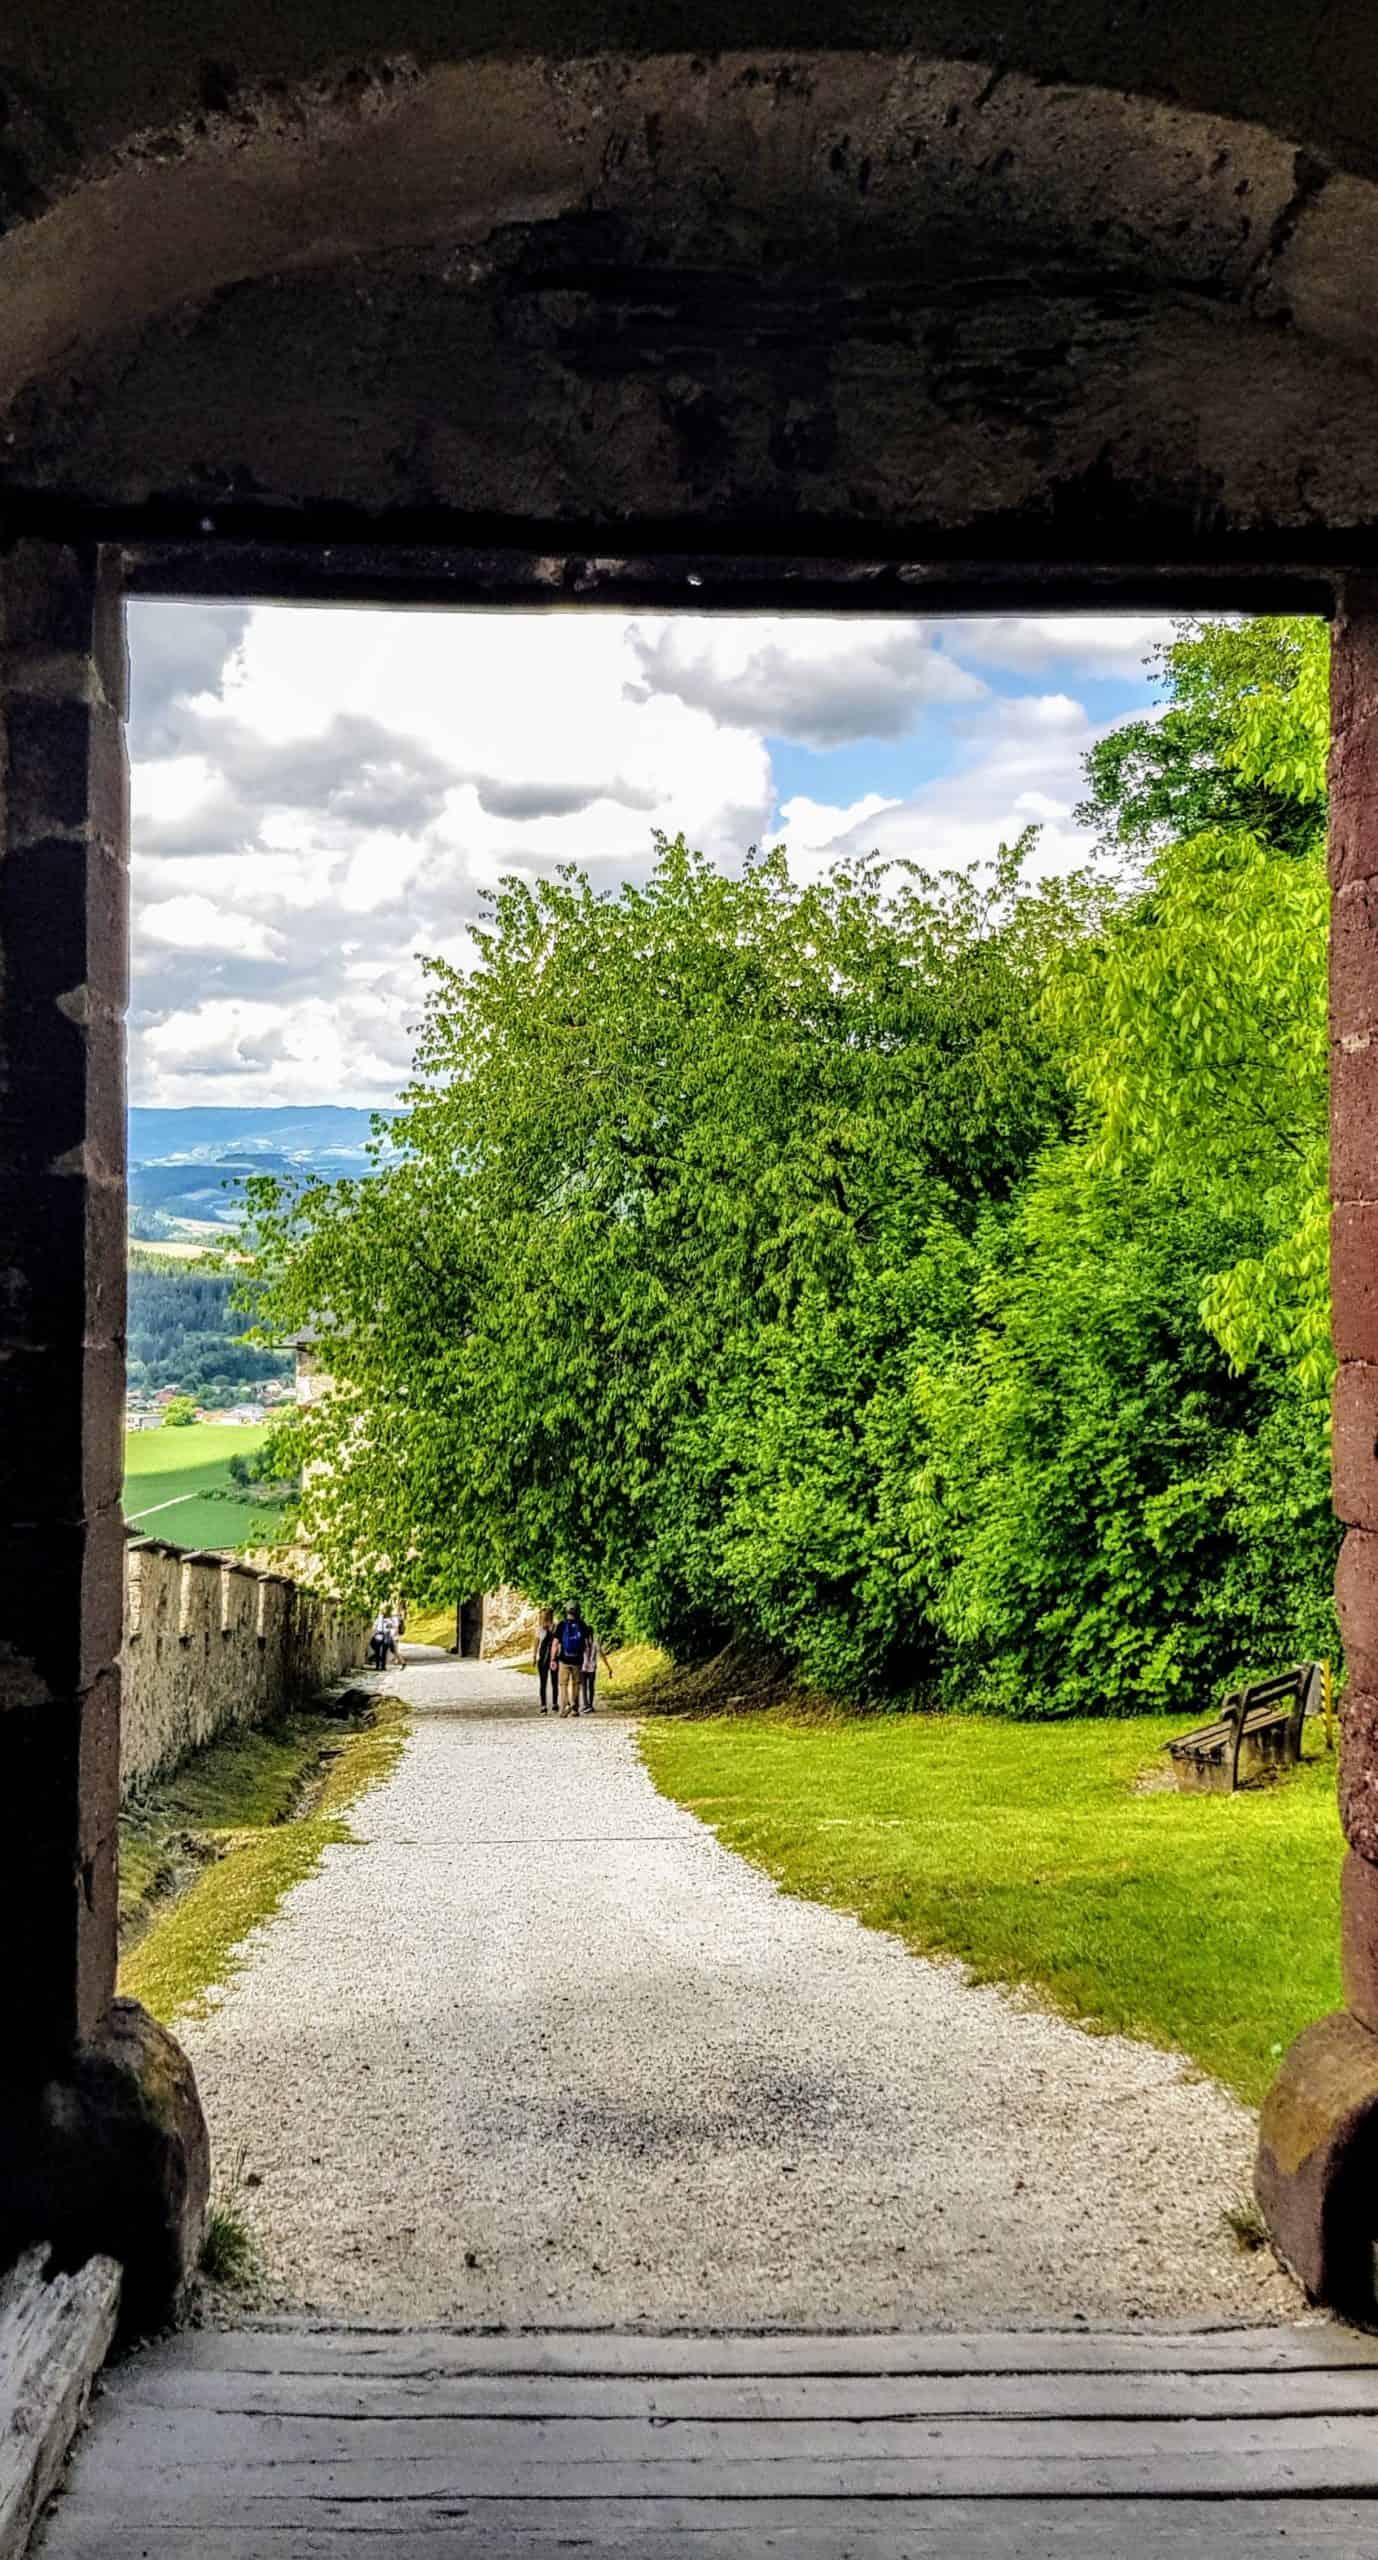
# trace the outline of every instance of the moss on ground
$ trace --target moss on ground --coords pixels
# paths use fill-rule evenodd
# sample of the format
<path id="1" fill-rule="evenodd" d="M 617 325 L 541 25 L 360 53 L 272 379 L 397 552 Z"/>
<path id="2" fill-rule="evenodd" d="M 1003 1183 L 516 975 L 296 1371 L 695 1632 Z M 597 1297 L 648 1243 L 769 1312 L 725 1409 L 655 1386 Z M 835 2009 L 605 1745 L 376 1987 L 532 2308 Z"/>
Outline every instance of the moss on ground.
<path id="1" fill-rule="evenodd" d="M 357 1724 L 357 1717 L 342 1718 L 320 1711 L 294 1713 L 228 1734 L 198 1753 L 170 1777 L 142 1791 L 121 1813 L 119 1910 L 122 1945 L 130 1947 L 156 1906 L 217 1852 L 217 1841 L 228 1832 L 263 1829 L 282 1822 L 295 1810 L 324 1759 Z"/>
<path id="2" fill-rule="evenodd" d="M 380 1698 L 362 1715 L 301 1714 L 213 1746 L 130 1814 L 122 1828 L 121 1913 L 128 1897 L 128 1949 L 121 1966 L 119 1987 L 164 2021 L 207 2014 L 211 1994 L 237 1971 L 243 1941 L 314 1868 L 327 1846 L 349 1841 L 348 1808 L 389 1774 L 405 1744 L 409 1718 L 399 1702 Z"/>
<path id="3" fill-rule="evenodd" d="M 962 1716 L 855 1716 L 779 1707 L 707 1718 L 692 1713 L 693 1680 L 678 1683 L 679 1713 L 644 1722 L 638 1744 L 654 1783 L 791 1892 L 849 1911 L 922 1952 L 960 1957 L 978 1980 L 1029 1986 L 1043 2003 L 1094 2029 L 1117 2031 L 1182 2052 L 1252 2105 L 1259 2101 L 1287 2044 L 1309 2021 L 1338 2004 L 1338 1879 L 1343 1845 L 1336 1811 L 1334 1762 L 1316 1752 L 1289 1778 L 1229 1797 L 1183 1795 L 1142 1781 L 1163 1767 L 1162 1744 L 1181 1722 L 1154 1718 L 1026 1724 Z"/>

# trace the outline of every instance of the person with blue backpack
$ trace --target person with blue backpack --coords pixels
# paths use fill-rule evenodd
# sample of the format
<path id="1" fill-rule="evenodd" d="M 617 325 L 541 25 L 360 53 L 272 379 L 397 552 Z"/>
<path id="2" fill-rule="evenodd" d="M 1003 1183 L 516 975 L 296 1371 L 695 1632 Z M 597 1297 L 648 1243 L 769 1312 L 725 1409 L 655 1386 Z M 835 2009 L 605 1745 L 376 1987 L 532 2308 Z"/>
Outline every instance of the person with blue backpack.
<path id="1" fill-rule="evenodd" d="M 575 1605 L 571 1603 L 566 1606 L 556 1630 L 556 1640 L 559 1674 L 559 1711 L 562 1716 L 578 1716 L 582 1701 L 584 1655 L 588 1632 Z"/>

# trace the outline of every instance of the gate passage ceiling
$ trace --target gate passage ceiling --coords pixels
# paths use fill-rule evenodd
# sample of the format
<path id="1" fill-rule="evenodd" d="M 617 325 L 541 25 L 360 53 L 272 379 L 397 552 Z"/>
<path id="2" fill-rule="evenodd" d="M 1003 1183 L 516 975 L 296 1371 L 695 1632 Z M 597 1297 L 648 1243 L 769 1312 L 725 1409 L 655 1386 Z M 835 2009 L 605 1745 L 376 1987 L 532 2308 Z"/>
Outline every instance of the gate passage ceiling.
<path id="1" fill-rule="evenodd" d="M 11 0 L 0 26 L 0 516 L 38 526 L 75 507 L 154 563 L 169 538 L 358 543 L 508 542 L 565 554 L 571 545 L 822 549 L 966 569 L 1260 566 L 1284 576 L 1378 560 L 1378 10 L 1349 6 L 1038 3 L 877 7 L 421 5 L 419 0 L 117 0 Z"/>

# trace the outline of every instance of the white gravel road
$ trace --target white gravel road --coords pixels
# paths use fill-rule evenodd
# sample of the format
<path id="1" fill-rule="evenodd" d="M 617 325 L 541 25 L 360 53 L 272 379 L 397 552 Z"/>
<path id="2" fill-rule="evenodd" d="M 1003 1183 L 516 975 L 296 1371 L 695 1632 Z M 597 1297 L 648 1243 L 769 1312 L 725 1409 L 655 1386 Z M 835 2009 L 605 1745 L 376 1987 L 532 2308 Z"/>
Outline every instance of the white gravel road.
<path id="1" fill-rule="evenodd" d="M 1243 2256 L 1222 2227 L 1222 2206 L 1247 2191 L 1254 2124 L 1244 2109 L 1155 2050 L 1081 2032 L 829 1910 L 788 1898 L 652 1789 L 623 1720 L 543 1721 L 523 1674 L 437 1658 L 389 1680 L 415 1707 L 415 1731 L 393 1776 L 354 1810 L 355 1845 L 336 1847 L 261 1930 L 212 2019 L 185 2027 L 222 2165 L 242 2154 L 275 2304 L 408 2321 L 922 2327 L 1136 2317 L 1295 2317 L 1299 2300 L 1266 2256 Z"/>

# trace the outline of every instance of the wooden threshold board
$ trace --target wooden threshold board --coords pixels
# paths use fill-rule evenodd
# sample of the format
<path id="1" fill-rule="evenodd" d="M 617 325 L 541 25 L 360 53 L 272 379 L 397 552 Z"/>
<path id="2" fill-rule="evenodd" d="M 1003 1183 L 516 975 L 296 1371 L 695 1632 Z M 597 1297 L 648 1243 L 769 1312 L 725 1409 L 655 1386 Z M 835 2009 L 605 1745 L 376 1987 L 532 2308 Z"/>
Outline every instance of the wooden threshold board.
<path id="1" fill-rule="evenodd" d="M 1378 2340 L 1319 2321 L 1290 2328 L 887 2336 L 490 2335 L 269 2324 L 166 2340 L 111 2370 L 35 2548 L 44 2560 L 401 2560 L 511 2560 L 562 2553 L 720 2560 L 1118 2560 L 1366 2555 L 1378 2550 Z"/>

